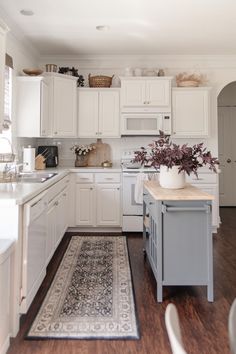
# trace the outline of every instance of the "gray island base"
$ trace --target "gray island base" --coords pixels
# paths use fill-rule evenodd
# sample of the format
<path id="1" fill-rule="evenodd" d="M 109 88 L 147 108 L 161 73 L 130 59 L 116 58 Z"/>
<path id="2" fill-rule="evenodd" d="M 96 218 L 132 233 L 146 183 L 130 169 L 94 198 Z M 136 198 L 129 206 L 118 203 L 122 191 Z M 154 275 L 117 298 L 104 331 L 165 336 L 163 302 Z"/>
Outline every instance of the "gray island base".
<path id="1" fill-rule="evenodd" d="M 207 297 L 208 301 L 212 302 L 214 298 L 213 293 L 213 263 L 212 240 L 212 217 L 211 212 L 213 196 L 206 193 L 191 185 L 187 185 L 185 189 L 174 190 L 161 188 L 157 181 L 145 181 L 144 186 L 143 204 L 144 226 L 143 233 L 144 249 L 157 282 L 157 301 L 162 303 L 163 297 L 163 286 L 176 286 L 180 285 L 189 286 L 207 286 Z"/>

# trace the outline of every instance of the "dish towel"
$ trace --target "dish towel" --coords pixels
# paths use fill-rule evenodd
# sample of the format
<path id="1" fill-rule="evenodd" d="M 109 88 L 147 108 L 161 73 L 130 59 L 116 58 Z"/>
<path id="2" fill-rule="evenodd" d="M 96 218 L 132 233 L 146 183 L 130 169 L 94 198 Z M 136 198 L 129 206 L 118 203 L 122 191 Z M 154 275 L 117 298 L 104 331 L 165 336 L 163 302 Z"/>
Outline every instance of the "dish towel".
<path id="1" fill-rule="evenodd" d="M 135 187 L 134 192 L 134 199 L 137 204 L 142 204 L 143 202 L 143 185 L 144 181 L 149 179 L 147 173 L 138 173 L 136 179 Z"/>

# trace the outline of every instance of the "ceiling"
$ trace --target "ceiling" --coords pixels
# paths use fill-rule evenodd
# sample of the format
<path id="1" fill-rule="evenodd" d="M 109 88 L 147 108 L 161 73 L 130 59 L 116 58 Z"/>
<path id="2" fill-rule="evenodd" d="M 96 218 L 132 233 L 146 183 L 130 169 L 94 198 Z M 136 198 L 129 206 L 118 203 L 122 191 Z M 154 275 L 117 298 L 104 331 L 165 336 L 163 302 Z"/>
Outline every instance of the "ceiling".
<path id="1" fill-rule="evenodd" d="M 7 23 L 13 32 L 20 34 L 34 46 L 41 55 L 71 55 L 94 54 L 183 54 L 191 55 L 198 54 L 219 55 L 236 54 L 236 0 L 230 0 L 88 0 L 59 0 L 55 1 L 43 0 L 0 0 L 0 15 Z M 34 16 L 24 16 L 19 13 L 23 9 L 34 11 Z M 106 31 L 96 31 L 96 25 L 106 25 L 111 28 Z"/>

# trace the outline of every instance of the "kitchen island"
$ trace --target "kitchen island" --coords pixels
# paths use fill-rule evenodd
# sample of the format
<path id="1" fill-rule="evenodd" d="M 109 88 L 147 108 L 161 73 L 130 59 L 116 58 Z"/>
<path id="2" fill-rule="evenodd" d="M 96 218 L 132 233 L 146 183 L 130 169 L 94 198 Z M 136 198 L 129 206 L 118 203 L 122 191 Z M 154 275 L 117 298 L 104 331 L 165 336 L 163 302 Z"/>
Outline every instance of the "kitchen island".
<path id="1" fill-rule="evenodd" d="M 148 257 L 153 272 L 157 282 L 157 301 L 162 303 L 163 297 L 163 286 L 174 286 L 178 285 L 191 286 L 203 285 L 207 286 L 207 295 L 208 301 L 213 301 L 213 269 L 211 213 L 213 196 L 191 185 L 187 184 L 185 188 L 181 189 L 162 189 L 157 181 L 144 181 L 144 188 L 143 204 L 144 226 L 143 234 L 144 244 L 144 250 Z M 149 216 L 147 224 L 147 215 Z"/>

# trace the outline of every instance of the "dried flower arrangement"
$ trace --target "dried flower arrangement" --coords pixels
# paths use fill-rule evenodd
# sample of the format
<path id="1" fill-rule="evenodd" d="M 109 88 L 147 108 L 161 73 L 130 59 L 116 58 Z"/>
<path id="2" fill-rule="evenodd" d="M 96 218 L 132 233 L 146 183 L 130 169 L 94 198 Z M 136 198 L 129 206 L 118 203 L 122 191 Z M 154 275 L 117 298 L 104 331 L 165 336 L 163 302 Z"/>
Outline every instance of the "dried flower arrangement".
<path id="1" fill-rule="evenodd" d="M 89 153 L 91 151 L 97 148 L 92 144 L 88 145 L 78 145 L 76 144 L 69 149 L 71 150 L 77 155 L 85 155 Z"/>
<path id="2" fill-rule="evenodd" d="M 217 172 L 216 165 L 220 165 L 218 159 L 212 156 L 210 151 L 207 151 L 206 147 L 203 146 L 203 143 L 196 144 L 191 147 L 187 144 L 183 144 L 182 146 L 176 144 L 170 141 L 170 137 L 165 135 L 163 131 L 159 131 L 160 135 L 159 139 L 148 145 L 148 149 L 141 147 L 139 151 L 135 151 L 135 156 L 132 162 L 138 162 L 142 164 L 147 164 L 152 166 L 157 169 L 159 169 L 161 165 L 167 166 L 168 168 L 172 168 L 174 166 L 179 166 L 179 172 L 184 171 L 189 175 L 193 172 L 198 178 L 197 169 L 206 165 L 207 165 L 211 171 Z"/>
<path id="3" fill-rule="evenodd" d="M 206 76 L 202 74 L 189 74 L 185 72 L 183 72 L 176 75 L 176 80 L 177 86 L 182 87 L 196 87 L 203 83 L 207 81 L 206 78 Z"/>

